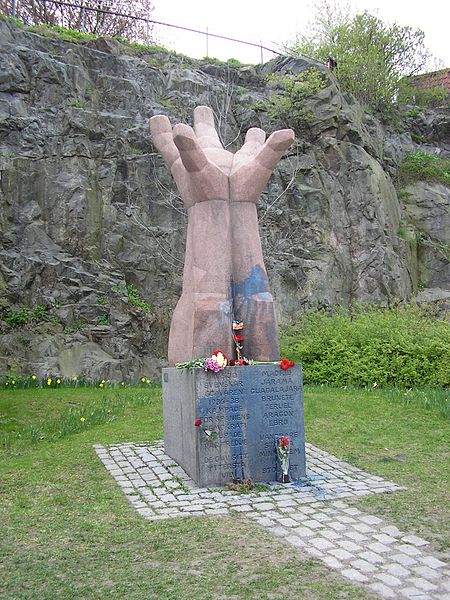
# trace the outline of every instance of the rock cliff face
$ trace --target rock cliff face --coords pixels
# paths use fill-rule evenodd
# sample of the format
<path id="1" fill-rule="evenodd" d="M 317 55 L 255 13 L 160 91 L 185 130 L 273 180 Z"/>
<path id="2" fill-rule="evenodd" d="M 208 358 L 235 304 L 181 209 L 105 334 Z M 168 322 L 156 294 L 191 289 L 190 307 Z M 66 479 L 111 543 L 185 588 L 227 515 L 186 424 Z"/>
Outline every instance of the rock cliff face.
<path id="1" fill-rule="evenodd" d="M 0 311 L 0 373 L 9 369 L 24 373 L 79 375 L 120 379 L 146 374 L 155 377 L 165 360 L 168 330 L 173 309 L 180 294 L 184 247 L 186 214 L 166 168 L 150 140 L 147 121 L 154 114 L 166 114 L 173 121 L 190 122 L 194 106 L 205 103 L 215 111 L 222 140 L 232 151 L 240 146 L 247 128 L 258 125 L 269 132 L 287 124 L 269 118 L 263 106 L 272 92 L 265 84 L 268 73 L 298 73 L 313 66 L 322 73 L 324 87 L 305 102 L 313 115 L 304 134 L 279 165 L 264 194 L 259 210 L 263 249 L 280 322 L 286 322 L 310 305 L 363 302 L 389 303 L 415 296 L 419 286 L 449 289 L 449 272 L 443 249 L 448 242 L 448 188 L 426 184 L 413 185 L 400 199 L 394 186 L 397 164 L 407 151 L 417 148 L 409 132 L 389 133 L 374 117 L 367 115 L 351 97 L 342 94 L 335 78 L 321 65 L 305 60 L 280 59 L 259 67 L 236 68 L 157 53 L 131 55 L 117 42 L 99 40 L 82 46 L 24 31 L 0 18 Z M 450 148 L 449 113 L 442 113 L 434 120 L 428 116 L 419 127 L 430 129 L 429 142 L 444 153 Z M 28 308 L 28 324 L 13 323 L 15 313 Z"/>

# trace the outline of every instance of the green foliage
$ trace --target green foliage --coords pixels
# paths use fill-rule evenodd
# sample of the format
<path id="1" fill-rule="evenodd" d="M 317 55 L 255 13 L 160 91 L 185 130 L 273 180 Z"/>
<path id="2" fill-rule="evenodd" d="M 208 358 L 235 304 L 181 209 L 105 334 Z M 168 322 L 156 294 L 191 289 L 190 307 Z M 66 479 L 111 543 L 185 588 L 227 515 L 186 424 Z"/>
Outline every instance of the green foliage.
<path id="1" fill-rule="evenodd" d="M 438 182 L 450 187 L 450 159 L 433 155 L 423 151 L 418 151 L 407 154 L 399 166 L 399 175 L 401 183 L 405 185 L 417 181 Z"/>
<path id="2" fill-rule="evenodd" d="M 39 304 L 31 310 L 29 307 L 21 307 L 17 310 L 10 310 L 5 313 L 2 320 L 8 325 L 13 328 L 27 325 L 32 322 L 35 323 L 42 321 L 48 316 L 48 310 L 43 304 Z"/>
<path id="3" fill-rule="evenodd" d="M 399 308 L 361 307 L 351 311 L 339 310 L 330 315 L 317 311 L 305 313 L 299 322 L 285 331 L 283 338 L 283 351 L 290 359 L 302 362 L 304 382 L 341 386 L 349 385 L 439 386 L 450 386 L 450 322 L 433 318 L 413 305 Z"/>
<path id="4" fill-rule="evenodd" d="M 109 326 L 110 324 L 109 316 L 105 314 L 104 314 L 97 316 L 97 324 L 103 326 Z"/>
<path id="5" fill-rule="evenodd" d="M 407 80 L 402 80 L 399 85 L 399 90 L 397 98 L 398 103 L 404 105 L 413 105 L 424 108 L 430 108 L 449 105 L 450 97 L 449 92 L 443 88 L 438 86 L 433 88 L 425 89 L 413 85 Z M 421 112 L 416 109 L 413 114 L 413 110 L 406 116 L 417 116 Z"/>
<path id="6" fill-rule="evenodd" d="M 16 18 L 0 13 L 0 18 L 15 24 L 17 26 L 22 28 L 24 26 L 24 22 L 20 19 Z"/>
<path id="7" fill-rule="evenodd" d="M 264 105 L 260 107 L 266 110 L 270 119 L 274 122 L 283 124 L 284 126 L 293 128 L 298 133 L 302 133 L 310 124 L 314 117 L 313 112 L 305 106 L 305 100 L 313 96 L 318 92 L 325 87 L 325 82 L 321 73 L 316 68 L 310 68 L 296 75 L 290 74 L 285 75 L 273 74 L 268 77 L 268 84 L 272 87 L 277 87 L 283 91 L 280 93 L 272 94 Z"/>
<path id="8" fill-rule="evenodd" d="M 16 327 L 28 324 L 30 320 L 30 313 L 28 308 L 22 308 L 16 311 L 12 310 L 8 311 L 4 317 L 4 321 L 11 327 Z"/>
<path id="9" fill-rule="evenodd" d="M 226 62 L 227 65 L 231 67 L 238 68 L 242 66 L 242 63 L 238 60 L 233 58 L 229 58 Z"/>
<path id="10" fill-rule="evenodd" d="M 38 25 L 33 25 L 28 28 L 31 31 L 38 33 L 47 37 L 51 37 L 61 39 L 61 40 L 73 43 L 86 43 L 95 39 L 99 36 L 89 33 L 83 33 L 79 31 L 65 28 L 60 26 L 52 26 L 44 24 L 36 24 Z"/>
<path id="11" fill-rule="evenodd" d="M 166 54 L 173 53 L 164 47 L 159 45 L 146 45 L 135 42 L 130 41 L 119 35 L 113 37 L 114 39 L 120 43 L 136 51 L 137 54 L 158 53 L 162 53 Z"/>
<path id="12" fill-rule="evenodd" d="M 326 27 L 322 27 L 318 33 L 313 31 L 300 37 L 289 49 L 292 54 L 297 55 L 305 54 L 325 63 L 331 54 L 337 62 L 337 68 L 335 72 L 343 89 L 355 95 L 362 104 L 382 109 L 391 104 L 398 90 L 401 79 L 406 75 L 411 75 L 424 67 L 428 59 L 428 53 L 424 46 L 424 35 L 422 31 L 406 27 L 402 27 L 397 24 L 387 25 L 382 20 L 366 11 L 351 18 L 334 19 L 330 6 L 326 5 L 328 20 Z"/>
<path id="13" fill-rule="evenodd" d="M 152 312 L 153 310 L 152 305 L 146 302 L 141 299 L 139 291 L 131 284 L 127 284 L 126 286 L 117 285 L 112 287 L 112 291 L 117 292 L 126 292 L 129 304 L 146 312 Z"/>

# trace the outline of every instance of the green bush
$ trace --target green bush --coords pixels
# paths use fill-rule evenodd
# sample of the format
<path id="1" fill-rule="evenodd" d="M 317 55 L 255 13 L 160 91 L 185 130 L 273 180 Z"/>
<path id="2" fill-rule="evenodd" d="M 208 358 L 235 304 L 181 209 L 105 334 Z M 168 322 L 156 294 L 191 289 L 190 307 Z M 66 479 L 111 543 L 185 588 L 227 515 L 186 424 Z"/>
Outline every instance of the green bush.
<path id="1" fill-rule="evenodd" d="M 450 187 L 450 159 L 433 155 L 423 151 L 418 151 L 407 154 L 399 166 L 399 173 L 400 179 L 403 184 L 408 184 L 417 181 L 439 182 Z"/>
<path id="2" fill-rule="evenodd" d="M 443 88 L 438 86 L 433 88 L 424 89 L 411 85 L 404 81 L 400 86 L 397 100 L 400 105 L 408 105 L 412 104 L 419 107 L 426 108 L 430 108 L 448 105 L 450 98 L 448 91 Z M 410 116 L 417 116 L 417 114 L 407 115 Z"/>
<path id="3" fill-rule="evenodd" d="M 399 308 L 360 307 L 349 312 L 340 308 L 331 315 L 318 311 L 306 312 L 299 322 L 283 332 L 282 351 L 287 357 L 302 364 L 305 383 L 337 385 L 404 386 L 448 386 L 450 382 L 450 323 L 430 316 L 413 305 Z"/>
<path id="4" fill-rule="evenodd" d="M 285 75 L 273 74 L 268 77 L 268 85 L 281 89 L 282 93 L 271 94 L 266 103 L 259 107 L 267 110 L 268 115 L 271 120 L 276 123 L 280 122 L 287 127 L 292 127 L 297 133 L 301 133 L 310 125 L 314 118 L 314 114 L 309 108 L 305 107 L 305 100 L 317 94 L 326 84 L 324 78 L 320 72 L 315 68 L 311 68 L 296 75 L 289 74 Z"/>

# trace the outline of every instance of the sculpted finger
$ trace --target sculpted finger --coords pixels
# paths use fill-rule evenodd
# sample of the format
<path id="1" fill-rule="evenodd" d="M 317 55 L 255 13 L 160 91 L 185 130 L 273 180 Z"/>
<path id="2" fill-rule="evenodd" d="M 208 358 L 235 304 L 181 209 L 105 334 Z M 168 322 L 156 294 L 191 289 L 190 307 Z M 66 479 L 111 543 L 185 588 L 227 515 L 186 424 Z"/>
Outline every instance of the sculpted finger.
<path id="1" fill-rule="evenodd" d="M 260 146 L 265 143 L 266 137 L 266 133 L 261 128 L 251 127 L 247 132 L 245 138 L 244 147 L 248 143 L 255 145 Z"/>
<path id="2" fill-rule="evenodd" d="M 163 157 L 167 165 L 171 168 L 173 164 L 179 157 L 179 153 L 177 148 L 174 143 L 171 124 L 168 118 L 163 115 L 157 115 L 150 118 L 149 125 L 151 134 L 154 145 Z"/>
<path id="3" fill-rule="evenodd" d="M 177 124 L 173 130 L 173 140 L 179 152 L 182 163 L 188 172 L 194 172 L 202 170 L 207 165 L 208 161 L 202 149 L 199 144 L 193 129 L 187 125 L 183 124 Z"/>
<path id="4" fill-rule="evenodd" d="M 295 139 L 295 135 L 292 129 L 285 129 L 273 132 L 266 142 L 255 156 L 255 160 L 259 165 L 265 169 L 272 171 L 282 156 L 285 150 L 291 146 Z"/>
<path id="5" fill-rule="evenodd" d="M 199 143 L 202 147 L 222 147 L 220 140 L 215 127 L 214 114 L 210 108 L 206 106 L 199 106 L 194 109 L 194 129 L 198 139 Z"/>

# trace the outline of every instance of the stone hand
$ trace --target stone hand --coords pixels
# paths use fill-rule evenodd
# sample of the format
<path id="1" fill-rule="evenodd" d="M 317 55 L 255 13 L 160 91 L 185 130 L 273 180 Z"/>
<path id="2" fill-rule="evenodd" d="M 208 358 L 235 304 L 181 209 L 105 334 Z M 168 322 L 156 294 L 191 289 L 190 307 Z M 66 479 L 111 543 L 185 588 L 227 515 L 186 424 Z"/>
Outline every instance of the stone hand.
<path id="1" fill-rule="evenodd" d="M 206 107 L 197 107 L 194 111 L 194 129 L 184 124 L 178 124 L 172 129 L 168 118 L 161 115 L 155 116 L 150 119 L 150 129 L 155 146 L 160 152 L 171 171 L 186 207 L 189 208 L 198 202 L 210 200 L 229 200 L 229 190 L 228 175 L 231 167 L 233 154 L 223 149 L 214 126 L 214 119 L 212 111 Z"/>
<path id="2" fill-rule="evenodd" d="M 150 128 L 155 145 L 170 169 L 187 208 L 198 202 L 209 200 L 250 201 L 256 203 L 274 168 L 284 152 L 294 142 L 294 132 L 289 129 L 274 132 L 266 141 L 266 133 L 257 127 L 248 130 L 243 147 L 234 155 L 223 148 L 214 125 L 214 116 L 212 110 L 205 106 L 199 106 L 194 111 L 194 129 L 184 124 L 179 124 L 172 128 L 167 117 L 161 115 L 150 118 Z"/>

